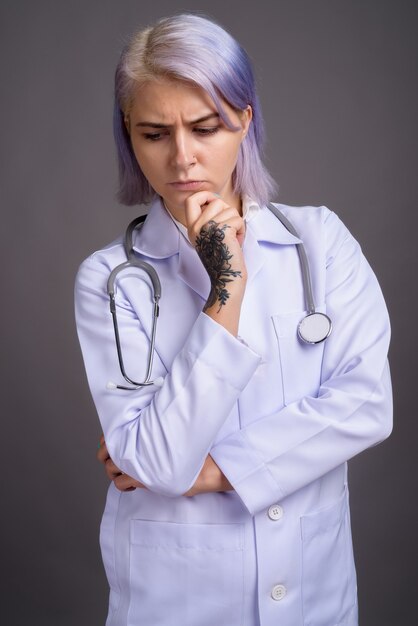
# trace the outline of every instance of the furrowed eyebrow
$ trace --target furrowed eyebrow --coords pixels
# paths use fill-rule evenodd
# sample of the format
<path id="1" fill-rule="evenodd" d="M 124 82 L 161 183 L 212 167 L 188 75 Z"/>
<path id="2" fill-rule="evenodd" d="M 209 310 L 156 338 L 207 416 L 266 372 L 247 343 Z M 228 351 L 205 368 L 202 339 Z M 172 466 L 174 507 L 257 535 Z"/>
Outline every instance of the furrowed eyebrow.
<path id="1" fill-rule="evenodd" d="M 148 127 L 152 128 L 161 129 L 169 128 L 172 126 L 159 123 L 144 121 L 146 122 L 139 122 L 134 126 L 139 127 Z M 219 113 L 211 113 L 207 115 L 192 121 L 188 122 L 189 126 L 207 121 L 211 119 L 219 119 Z"/>

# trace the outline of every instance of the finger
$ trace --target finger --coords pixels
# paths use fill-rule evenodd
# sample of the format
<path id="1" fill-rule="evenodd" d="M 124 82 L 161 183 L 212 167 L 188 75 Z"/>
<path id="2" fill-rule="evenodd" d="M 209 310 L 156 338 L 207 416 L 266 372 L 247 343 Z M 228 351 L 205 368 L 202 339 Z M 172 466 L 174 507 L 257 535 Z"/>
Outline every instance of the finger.
<path id="1" fill-rule="evenodd" d="M 197 221 L 189 229 L 189 235 L 192 241 L 195 243 L 197 237 L 199 237 L 203 228 L 212 221 L 218 224 L 221 228 L 225 225 L 233 227 L 235 231 L 240 232 L 244 229 L 244 222 L 237 209 L 229 206 L 226 203 L 217 201 L 211 203 L 203 210 L 201 215 Z M 232 236 L 232 233 L 227 233 L 227 236 Z"/>
<path id="2" fill-rule="evenodd" d="M 109 456 L 108 450 L 103 435 L 100 440 L 100 446 L 98 450 L 97 449 L 96 457 L 100 462 L 105 463 Z"/>
<path id="3" fill-rule="evenodd" d="M 125 474 L 122 474 L 114 478 L 113 482 L 117 489 L 121 491 L 131 491 L 137 488 L 146 488 L 143 484 L 129 476 Z"/>
<path id="4" fill-rule="evenodd" d="M 219 199 L 216 199 L 203 206 L 198 218 L 193 223 L 188 226 L 188 232 L 190 240 L 194 244 L 196 239 L 199 235 L 202 228 L 211 221 L 218 221 L 217 216 L 222 212 L 229 208 L 226 203 Z"/>
<path id="5" fill-rule="evenodd" d="M 110 480 L 114 480 L 115 477 L 121 475 L 122 473 L 120 469 L 115 464 L 111 458 L 109 457 L 105 463 L 105 470 L 107 475 Z"/>
<path id="6" fill-rule="evenodd" d="M 244 220 L 239 214 L 233 216 L 226 221 L 226 223 L 230 228 L 234 229 L 236 238 L 238 239 L 241 246 L 245 235 L 246 225 Z"/>
<path id="7" fill-rule="evenodd" d="M 229 206 L 222 201 L 214 201 L 205 207 L 201 214 L 201 215 L 192 227 L 193 231 L 198 233 L 202 227 L 210 221 L 214 221 L 219 224 L 222 224 L 231 218 L 240 216 L 237 209 Z"/>
<path id="8" fill-rule="evenodd" d="M 209 221 L 213 221 L 221 226 L 226 225 L 233 227 L 235 229 L 240 229 L 244 222 L 243 218 L 239 214 L 237 210 L 231 207 L 228 207 L 224 209 L 213 215 Z"/>
<path id="9" fill-rule="evenodd" d="M 194 224 L 200 216 L 202 212 L 202 208 L 207 204 L 215 200 L 219 200 L 219 196 L 213 192 L 207 191 L 202 191 L 191 195 L 186 199 L 185 204 L 185 210 L 186 226 L 188 227 Z"/>
<path id="10" fill-rule="evenodd" d="M 203 224 L 198 233 L 197 237 L 201 236 L 204 232 L 207 225 L 211 222 L 215 222 L 222 231 L 223 231 L 225 240 L 229 240 L 237 238 L 241 235 L 245 235 L 245 223 L 242 217 L 233 210 L 229 208 L 215 215 L 213 219 L 209 220 L 207 224 Z"/>

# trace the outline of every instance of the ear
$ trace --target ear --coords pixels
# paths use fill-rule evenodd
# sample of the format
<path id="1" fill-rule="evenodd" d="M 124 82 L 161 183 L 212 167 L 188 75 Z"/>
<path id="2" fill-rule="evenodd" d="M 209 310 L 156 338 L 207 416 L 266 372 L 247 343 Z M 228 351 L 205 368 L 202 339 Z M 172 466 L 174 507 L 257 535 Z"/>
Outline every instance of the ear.
<path id="1" fill-rule="evenodd" d="M 248 132 L 252 118 L 252 108 L 249 104 L 245 109 L 241 111 L 240 115 L 242 128 L 242 138 L 244 139 Z"/>
<path id="2" fill-rule="evenodd" d="M 124 114 L 124 121 L 125 127 L 127 131 L 128 135 L 130 135 L 130 121 L 129 114 L 125 113 L 127 114 Z"/>

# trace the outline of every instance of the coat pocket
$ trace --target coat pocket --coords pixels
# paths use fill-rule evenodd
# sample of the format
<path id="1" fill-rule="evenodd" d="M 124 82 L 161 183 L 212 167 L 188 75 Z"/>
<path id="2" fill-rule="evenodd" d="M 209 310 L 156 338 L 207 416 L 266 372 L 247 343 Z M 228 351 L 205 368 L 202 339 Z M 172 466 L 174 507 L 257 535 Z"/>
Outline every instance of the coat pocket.
<path id="1" fill-rule="evenodd" d="M 282 375 L 283 398 L 285 406 L 306 396 L 317 396 L 321 381 L 321 371 L 324 342 L 314 345 L 308 344 L 299 339 L 297 332 L 299 323 L 306 315 L 306 311 L 294 311 L 294 312 L 279 314 L 272 316 L 279 349 L 279 356 Z M 317 307 L 317 311 L 323 312 L 322 307 Z"/>
<path id="2" fill-rule="evenodd" d="M 302 546 L 302 591 L 304 622 L 304 626 L 336 626 L 343 623 L 355 606 L 357 601 L 356 586 L 356 578 L 352 546 L 348 500 L 348 491 L 346 486 L 343 494 L 334 504 L 311 514 L 301 517 Z"/>
<path id="3" fill-rule="evenodd" d="M 130 572 L 130 604 L 128 622 L 129 626 L 146 625 L 171 626 L 176 623 L 185 626 L 212 626 L 216 624 L 242 625 L 244 571 L 243 566 L 244 524 L 191 524 L 136 519 L 131 521 Z"/>

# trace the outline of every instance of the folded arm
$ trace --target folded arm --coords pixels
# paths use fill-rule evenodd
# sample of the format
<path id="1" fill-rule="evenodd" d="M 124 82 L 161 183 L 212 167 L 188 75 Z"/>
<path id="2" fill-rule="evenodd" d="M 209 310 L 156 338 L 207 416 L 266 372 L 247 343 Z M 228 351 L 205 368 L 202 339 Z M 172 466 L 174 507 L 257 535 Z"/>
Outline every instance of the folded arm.
<path id="1" fill-rule="evenodd" d="M 385 439 L 392 430 L 392 394 L 387 356 L 390 332 L 387 310 L 378 283 L 359 246 L 335 215 L 331 214 L 326 225 L 330 250 L 326 275 L 326 311 L 333 321 L 333 330 L 324 347 L 321 382 L 317 397 L 307 396 L 296 399 L 276 412 L 262 416 L 241 430 L 225 438 L 212 448 L 211 455 L 229 480 L 252 515 L 289 495 L 340 465 L 355 455 Z M 292 377 L 304 377 L 304 368 L 302 359 Z"/>
<path id="2" fill-rule="evenodd" d="M 208 455 L 199 474 L 193 486 L 183 495 L 188 497 L 197 495 L 202 493 L 226 491 L 233 490 L 232 486 L 216 464 L 210 455 Z M 118 490 L 123 491 L 132 491 L 138 488 L 146 488 L 145 485 L 124 473 L 116 466 L 110 457 L 107 448 L 103 435 L 102 434 L 97 455 L 97 459 L 104 464 L 105 471 L 109 479 L 112 480 Z"/>
<path id="3" fill-rule="evenodd" d="M 230 296 L 225 307 L 216 302 L 198 315 L 184 344 L 170 363 L 168 372 L 156 352 L 154 361 L 153 376 L 165 378 L 162 387 L 144 387 L 130 392 L 106 388 L 107 380 L 120 380 L 115 343 L 106 290 L 107 279 L 113 266 L 122 260 L 111 249 L 95 255 L 83 263 L 77 276 L 75 297 L 77 326 L 91 392 L 96 405 L 110 457 L 118 469 L 149 489 L 168 496 L 182 495 L 192 489 L 201 473 L 216 435 L 230 413 L 239 395 L 250 379 L 260 363 L 260 357 L 234 337 L 237 321 L 231 323 L 227 310 L 233 308 L 233 317 L 238 315 L 243 293 L 242 283 L 238 280 L 235 287 L 230 287 Z M 119 281 L 117 298 L 118 320 L 126 371 L 136 380 L 143 380 L 149 345 L 149 328 L 147 324 L 149 293 L 145 278 L 141 280 L 133 273 L 129 273 Z M 160 327 L 159 341 L 176 342 L 175 331 Z M 225 231 L 230 237 L 236 218 L 234 213 L 230 228 Z M 166 306 L 175 306 L 175 299 L 167 302 Z M 110 254 L 114 254 L 113 262 L 109 262 Z M 227 255 L 232 265 L 234 259 Z"/>

